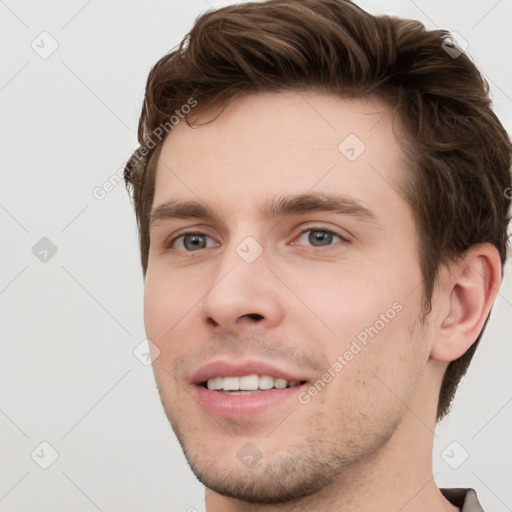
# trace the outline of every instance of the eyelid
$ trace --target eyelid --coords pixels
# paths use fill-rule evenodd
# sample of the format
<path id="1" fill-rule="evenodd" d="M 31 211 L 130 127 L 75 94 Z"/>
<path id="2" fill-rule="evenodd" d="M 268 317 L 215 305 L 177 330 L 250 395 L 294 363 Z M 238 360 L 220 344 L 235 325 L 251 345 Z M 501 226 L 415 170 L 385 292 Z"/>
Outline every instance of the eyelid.
<path id="1" fill-rule="evenodd" d="M 168 248 L 173 249 L 172 245 L 179 239 L 185 235 L 203 235 L 215 241 L 218 246 L 219 243 L 214 237 L 207 233 L 205 229 L 195 226 L 194 227 L 186 228 L 177 232 L 173 233 L 164 240 L 163 244 L 166 249 Z"/>
<path id="2" fill-rule="evenodd" d="M 294 241 L 301 237 L 305 232 L 312 231 L 324 231 L 338 236 L 343 242 L 350 243 L 350 233 L 340 228 L 335 228 L 331 226 L 322 225 L 317 223 L 313 223 L 310 225 L 302 225 L 296 229 L 293 238 Z M 171 246 L 180 238 L 188 234 L 192 234 L 203 235 L 215 241 L 218 247 L 220 243 L 216 238 L 207 233 L 207 228 L 199 226 L 192 226 L 173 233 L 164 240 L 163 244 L 165 249 L 174 249 L 177 251 L 184 252 Z M 328 246 L 310 246 L 316 249 L 324 249 L 333 245 L 332 244 Z M 297 245 L 299 244 L 292 243 L 292 245 Z M 188 252 L 196 252 L 194 251 L 185 251 Z"/>
<path id="3" fill-rule="evenodd" d="M 310 226 L 306 226 L 302 225 L 298 230 L 293 237 L 293 241 L 299 238 L 306 232 L 311 231 L 323 231 L 334 234 L 340 238 L 343 242 L 350 243 L 351 239 L 348 232 L 340 228 L 336 228 L 329 226 L 321 225 L 317 224 L 313 224 Z M 328 245 L 323 247 L 329 247 Z M 322 248 L 321 246 L 317 248 Z"/>

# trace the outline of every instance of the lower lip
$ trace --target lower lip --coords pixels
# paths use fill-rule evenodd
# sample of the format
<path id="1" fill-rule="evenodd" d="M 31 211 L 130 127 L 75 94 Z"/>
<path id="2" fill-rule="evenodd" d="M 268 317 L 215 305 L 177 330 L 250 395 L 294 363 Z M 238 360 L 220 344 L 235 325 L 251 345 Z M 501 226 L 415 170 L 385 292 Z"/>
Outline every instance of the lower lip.
<path id="1" fill-rule="evenodd" d="M 305 385 L 301 385 L 280 389 L 274 389 L 256 392 L 243 395 L 233 395 L 216 391 L 209 390 L 201 385 L 195 385 L 194 390 L 199 402 L 207 412 L 221 418 L 239 419 L 242 417 L 248 417 L 255 416 L 262 413 L 272 407 L 285 402 L 297 394 Z"/>

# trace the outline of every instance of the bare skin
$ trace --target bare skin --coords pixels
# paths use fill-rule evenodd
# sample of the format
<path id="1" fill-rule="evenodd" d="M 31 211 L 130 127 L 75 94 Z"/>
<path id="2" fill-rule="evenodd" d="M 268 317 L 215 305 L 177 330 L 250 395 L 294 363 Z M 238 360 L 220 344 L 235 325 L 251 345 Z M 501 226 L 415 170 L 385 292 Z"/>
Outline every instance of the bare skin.
<path id="1" fill-rule="evenodd" d="M 377 100 L 345 100 L 312 91 L 256 94 L 238 98 L 212 123 L 193 128 L 181 121 L 166 139 L 158 164 L 153 210 L 169 201 L 196 202 L 212 211 L 213 217 L 161 217 L 151 226 L 151 242 L 145 288 L 145 323 L 148 336 L 161 352 L 153 365 L 164 409 L 195 473 L 205 485 L 207 512 L 316 510 L 394 512 L 452 511 L 457 509 L 442 496 L 432 476 L 432 448 L 440 383 L 448 362 L 460 356 L 474 342 L 494 301 L 502 277 L 497 249 L 487 244 L 475 246 L 459 264 L 443 267 L 433 298 L 433 309 L 426 322 L 421 322 L 422 279 L 416 247 L 417 236 L 411 208 L 398 191 L 407 169 L 385 105 Z M 224 413 L 206 407 L 200 397 L 220 391 L 207 391 L 193 379 L 205 364 L 215 362 L 242 364 L 249 361 L 267 364 L 308 382 L 292 388 L 286 397 L 255 410 L 247 406 L 249 394 L 238 397 L 236 412 Z M 348 198 L 344 211 L 292 211 L 276 216 L 260 214 L 270 200 L 304 194 L 320 194 Z M 349 134 L 355 134 L 365 148 L 352 138 L 339 147 Z"/>

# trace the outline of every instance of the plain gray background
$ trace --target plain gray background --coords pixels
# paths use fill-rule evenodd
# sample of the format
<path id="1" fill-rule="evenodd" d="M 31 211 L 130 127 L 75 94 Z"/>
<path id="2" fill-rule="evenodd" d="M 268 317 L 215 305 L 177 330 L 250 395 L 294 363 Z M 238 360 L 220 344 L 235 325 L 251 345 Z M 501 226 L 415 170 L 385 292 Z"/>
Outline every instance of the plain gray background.
<path id="1" fill-rule="evenodd" d="M 212 0 L 162 1 L 44 1 L 0 0 L 0 143 L 1 151 L 0 224 L 2 245 L 0 275 L 1 346 L 0 367 L 0 511 L 203 511 L 203 489 L 190 471 L 160 405 L 151 368 L 134 355 L 143 352 L 145 335 L 142 315 L 143 293 L 135 219 L 123 182 L 99 199 L 92 192 L 116 175 L 136 146 L 136 131 L 147 74 L 153 63 L 180 41 L 201 11 L 233 2 Z M 510 262 L 485 338 L 459 391 L 451 414 L 437 429 L 434 448 L 434 475 L 439 486 L 476 487 L 485 511 L 503 512 L 512 510 L 512 392 L 510 331 L 512 324 L 512 270 Z M 429 27 L 445 28 L 459 33 L 469 44 L 468 51 L 491 84 L 496 110 L 508 131 L 512 131 L 512 74 L 510 63 L 512 4 L 509 0 L 449 1 L 413 0 L 389 1 L 363 0 L 357 3 L 374 13 L 390 13 L 421 20 Z"/>

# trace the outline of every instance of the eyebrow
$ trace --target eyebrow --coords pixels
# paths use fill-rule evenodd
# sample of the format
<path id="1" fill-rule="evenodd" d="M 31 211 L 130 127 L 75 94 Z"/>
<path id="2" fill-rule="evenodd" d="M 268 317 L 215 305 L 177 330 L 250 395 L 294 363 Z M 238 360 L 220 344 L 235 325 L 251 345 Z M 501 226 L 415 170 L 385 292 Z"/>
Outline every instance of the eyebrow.
<path id="1" fill-rule="evenodd" d="M 266 201 L 258 210 L 259 215 L 264 218 L 275 218 L 284 216 L 295 215 L 312 212 L 327 212 L 351 216 L 370 223 L 380 226 L 375 213 L 355 199 L 349 196 L 318 192 L 311 193 L 277 196 Z M 212 209 L 196 201 L 184 201 L 172 200 L 155 207 L 152 211 L 150 217 L 150 226 L 160 221 L 175 219 L 195 218 L 208 220 L 219 219 Z"/>

